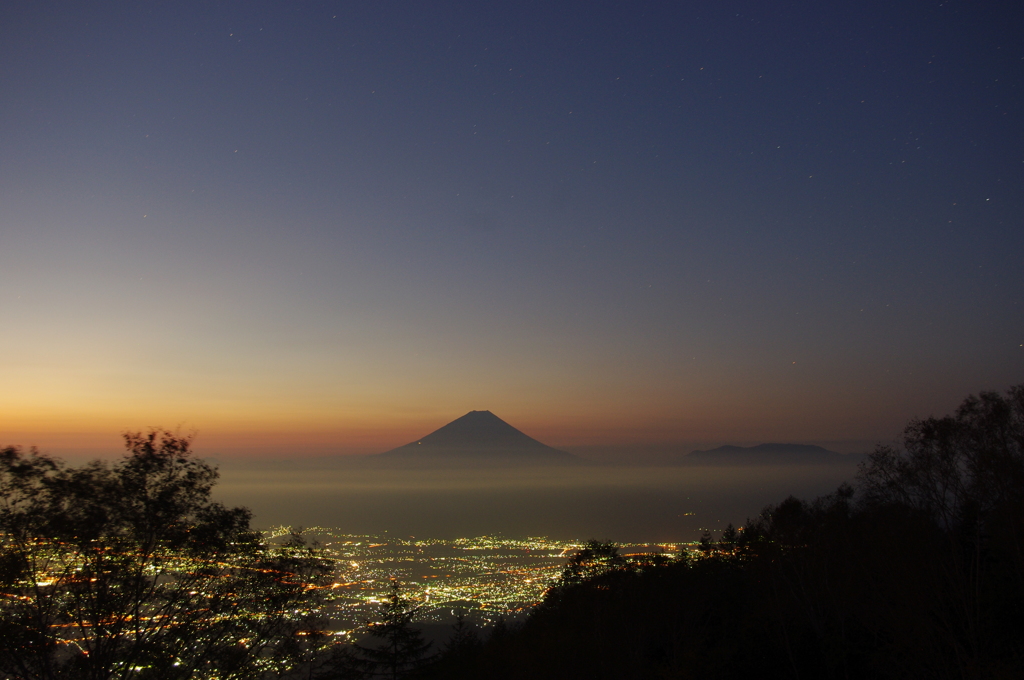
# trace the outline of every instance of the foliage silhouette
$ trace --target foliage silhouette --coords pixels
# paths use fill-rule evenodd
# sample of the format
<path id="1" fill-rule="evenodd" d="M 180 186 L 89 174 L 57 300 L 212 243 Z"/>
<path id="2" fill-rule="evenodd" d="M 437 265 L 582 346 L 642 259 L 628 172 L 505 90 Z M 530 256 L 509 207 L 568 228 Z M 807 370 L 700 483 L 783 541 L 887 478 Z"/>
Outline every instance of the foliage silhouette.
<path id="1" fill-rule="evenodd" d="M 625 558 L 619 554 L 618 547 L 612 543 L 590 540 L 579 550 L 571 556 L 561 574 L 556 587 L 567 587 L 595 577 L 606 572 L 624 568 L 628 565 Z"/>
<path id="2" fill-rule="evenodd" d="M 394 578 L 391 582 L 388 596 L 383 606 L 380 620 L 368 626 L 369 635 L 381 642 L 374 646 L 356 644 L 356 656 L 362 660 L 367 677 L 382 677 L 394 680 L 405 677 L 427 665 L 432 659 L 430 652 L 433 643 L 425 641 L 421 631 L 412 626 L 412 620 L 418 608 L 402 595 L 400 584 Z"/>
<path id="3" fill-rule="evenodd" d="M 40 453 L 9 447 L 0 450 L 0 674 L 6 678 L 49 680 L 53 678 L 111 679 L 251 678 L 260 673 L 285 671 L 296 662 L 287 644 L 304 631 L 319 629 L 316 585 L 330 573 L 332 564 L 297 536 L 274 548 L 249 528 L 250 512 L 243 508 L 227 508 L 209 499 L 218 472 L 191 454 L 191 438 L 155 430 L 125 434 L 126 456 L 114 465 L 96 461 L 75 469 Z"/>
<path id="4" fill-rule="evenodd" d="M 1005 395 L 986 393 L 967 399 L 953 416 L 911 422 L 897 447 L 879 447 L 862 468 L 857 480 L 811 502 L 790 497 L 768 508 L 741 528 L 727 527 L 719 541 L 706 532 L 697 550 L 674 561 L 600 568 L 596 554 L 617 555 L 608 544 L 590 545 L 572 560 L 560 582 L 523 625 L 464 653 L 458 675 L 436 674 L 432 677 L 501 679 L 588 678 L 880 678 L 995 679 L 1024 677 L 1024 559 L 1024 386 L 1016 386 Z"/>

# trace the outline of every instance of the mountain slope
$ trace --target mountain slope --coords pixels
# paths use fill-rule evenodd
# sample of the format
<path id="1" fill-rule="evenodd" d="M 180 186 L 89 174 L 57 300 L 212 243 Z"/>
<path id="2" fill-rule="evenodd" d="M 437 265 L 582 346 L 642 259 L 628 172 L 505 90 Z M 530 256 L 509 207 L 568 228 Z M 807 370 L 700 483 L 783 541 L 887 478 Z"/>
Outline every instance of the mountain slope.
<path id="1" fill-rule="evenodd" d="M 507 423 L 489 411 L 472 411 L 418 440 L 375 456 L 376 459 L 420 461 L 452 460 L 466 462 L 502 462 L 506 463 L 525 462 L 571 462 L 576 460 L 575 456 L 548 446 L 530 437 Z"/>

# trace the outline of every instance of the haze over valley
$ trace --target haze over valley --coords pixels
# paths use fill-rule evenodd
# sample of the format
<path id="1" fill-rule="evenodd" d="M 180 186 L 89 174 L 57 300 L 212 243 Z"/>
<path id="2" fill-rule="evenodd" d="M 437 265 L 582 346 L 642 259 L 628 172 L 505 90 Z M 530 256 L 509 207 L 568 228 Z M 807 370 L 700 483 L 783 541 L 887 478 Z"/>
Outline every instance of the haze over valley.
<path id="1" fill-rule="evenodd" d="M 987 680 L 1024 677 L 1024 84 L 1024 3 L 950 0 L 533 2 L 274 0 L 33 0 L 0 6 L 0 680 L 369 680 L 764 679 Z M 447 625 L 463 610 L 494 626 L 492 634 Z M 419 614 L 440 632 L 432 649 L 412 624 Z"/>
<path id="2" fill-rule="evenodd" d="M 808 497 L 826 494 L 854 476 L 860 456 L 845 456 L 812 447 L 770 447 L 762 461 L 745 449 L 745 460 L 718 460 L 712 455 L 695 462 L 686 459 L 645 465 L 608 464 L 566 454 L 531 438 L 489 411 L 473 411 L 402 447 L 378 455 L 321 457 L 317 459 L 239 461 L 228 458 L 221 462 L 222 479 L 217 493 L 226 503 L 252 507 L 259 525 L 334 526 L 356 533 L 448 538 L 495 534 L 520 537 L 545 535 L 567 540 L 594 538 L 619 541 L 693 541 L 705 529 L 720 531 L 729 523 L 739 526 L 766 506 L 790 494 Z M 778 455 L 796 449 L 796 461 Z"/>

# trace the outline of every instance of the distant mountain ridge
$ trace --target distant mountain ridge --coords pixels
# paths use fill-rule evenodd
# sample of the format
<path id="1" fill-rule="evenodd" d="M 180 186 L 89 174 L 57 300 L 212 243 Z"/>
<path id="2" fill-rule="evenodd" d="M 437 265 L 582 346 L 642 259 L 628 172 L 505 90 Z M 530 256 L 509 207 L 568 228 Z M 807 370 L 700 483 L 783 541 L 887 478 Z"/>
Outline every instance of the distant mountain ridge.
<path id="1" fill-rule="evenodd" d="M 745 447 L 726 445 L 709 450 L 694 450 L 684 457 L 684 462 L 703 464 L 783 464 L 841 462 L 853 460 L 854 457 L 848 456 L 814 445 L 777 443 L 766 443 L 755 446 Z"/>
<path id="2" fill-rule="evenodd" d="M 374 459 L 426 463 L 440 461 L 472 463 L 476 462 L 507 463 L 567 463 L 579 460 L 573 455 L 546 445 L 520 431 L 488 410 L 470 412 L 416 441 L 374 456 Z"/>

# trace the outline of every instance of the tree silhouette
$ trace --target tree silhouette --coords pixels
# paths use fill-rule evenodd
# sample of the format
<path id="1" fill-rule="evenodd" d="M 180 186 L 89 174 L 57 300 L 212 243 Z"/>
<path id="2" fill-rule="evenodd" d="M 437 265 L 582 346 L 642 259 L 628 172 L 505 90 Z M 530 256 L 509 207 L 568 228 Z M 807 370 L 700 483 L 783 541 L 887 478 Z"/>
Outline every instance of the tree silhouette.
<path id="1" fill-rule="evenodd" d="M 714 540 L 710 531 L 706 529 L 700 535 L 698 543 L 698 548 L 701 553 L 706 556 L 712 552 Z"/>
<path id="2" fill-rule="evenodd" d="M 628 561 L 618 552 L 618 548 L 614 543 L 590 540 L 570 557 L 560 576 L 556 587 L 564 587 L 587 580 L 606 572 L 627 567 Z"/>
<path id="3" fill-rule="evenodd" d="M 461 654 L 470 654 L 480 646 L 481 642 L 477 626 L 470 622 L 463 613 L 456 615 L 456 621 L 452 626 L 452 634 L 445 646 L 443 654 L 447 656 L 457 656 Z"/>
<path id="4" fill-rule="evenodd" d="M 319 629 L 315 586 L 330 573 L 332 565 L 297 536 L 274 548 L 249 528 L 250 512 L 243 508 L 227 508 L 209 499 L 218 474 L 214 468 L 192 456 L 190 438 L 156 430 L 124 435 L 127 455 L 114 465 L 96 461 L 75 469 L 33 450 L 27 453 L 16 447 L 0 449 L 0 672 L 6 677 L 46 680 L 68 676 L 93 680 L 116 678 L 240 678 L 288 668 L 291 662 L 283 644 L 304 630 Z"/>
<path id="5" fill-rule="evenodd" d="M 506 680 L 584 677 L 594 680 L 630 678 L 847 678 L 977 680 L 1024 677 L 1024 410 L 1024 385 L 1002 394 L 985 393 L 967 398 L 953 416 L 911 422 L 899 447 L 880 447 L 868 460 L 854 484 L 842 484 L 834 493 L 809 501 L 790 497 L 766 508 L 740 530 L 727 526 L 718 544 L 704 531 L 699 558 L 604 569 L 615 560 L 600 544 L 589 545 L 570 560 L 561 586 L 551 589 L 523 625 L 488 640 L 462 660 L 466 677 Z M 438 668 L 432 677 L 448 678 L 451 665 Z"/>
<path id="6" fill-rule="evenodd" d="M 402 595 L 401 586 L 397 580 L 392 579 L 387 597 L 382 608 L 380 620 L 368 626 L 369 635 L 381 642 L 374 646 L 355 644 L 356 648 L 370 677 L 381 677 L 395 679 L 405 676 L 423 666 L 431 660 L 430 653 L 432 643 L 425 641 L 421 631 L 412 626 L 412 620 L 418 608 Z"/>
<path id="7" fill-rule="evenodd" d="M 738 541 L 739 537 L 739 533 L 732 523 L 729 523 L 721 535 L 721 543 L 730 548 L 734 546 Z"/>
<path id="8" fill-rule="evenodd" d="M 879 447 L 861 468 L 860 481 L 867 506 L 913 513 L 938 529 L 941 539 L 931 546 L 930 559 L 943 606 L 935 610 L 933 617 L 946 646 L 955 651 L 955 666 L 966 676 L 976 672 L 986 653 L 994 647 L 1020 650 L 1021 644 L 1006 632 L 1020 628 L 1019 617 L 1012 612 L 1024 604 L 1024 384 L 1010 388 L 1005 396 L 991 391 L 968 397 L 951 416 L 912 421 L 904 431 L 900 447 Z"/>
<path id="9" fill-rule="evenodd" d="M 452 626 L 451 636 L 445 644 L 435 663 L 431 665 L 429 676 L 456 678 L 469 677 L 473 663 L 478 652 L 484 644 L 479 632 L 479 627 L 461 613 L 456 616 L 456 621 Z"/>

